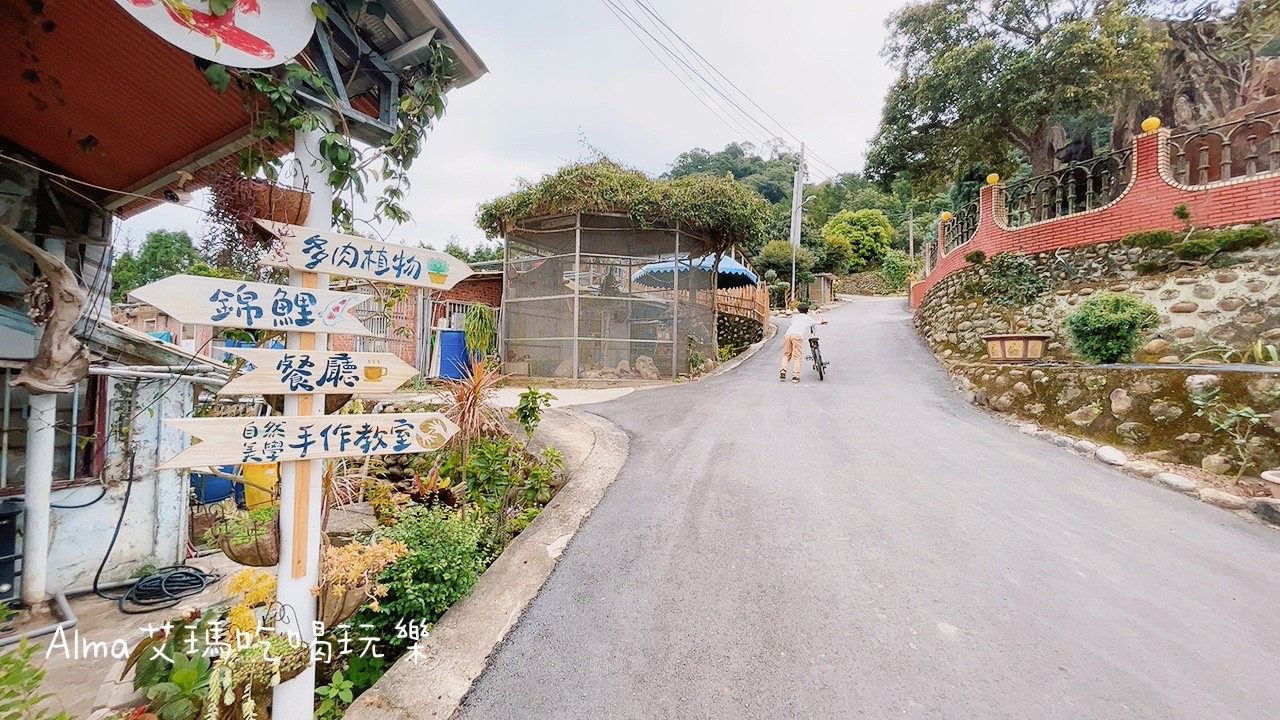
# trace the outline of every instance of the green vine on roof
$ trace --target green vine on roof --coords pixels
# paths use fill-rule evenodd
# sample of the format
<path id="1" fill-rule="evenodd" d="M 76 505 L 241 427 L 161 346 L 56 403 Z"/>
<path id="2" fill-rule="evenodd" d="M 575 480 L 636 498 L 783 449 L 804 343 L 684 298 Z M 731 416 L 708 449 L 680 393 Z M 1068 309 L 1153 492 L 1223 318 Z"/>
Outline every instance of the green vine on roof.
<path id="1" fill-rule="evenodd" d="M 770 206 L 761 195 L 731 178 L 705 174 L 691 175 L 672 180 L 655 180 L 638 171 L 623 167 L 606 158 L 594 162 L 571 164 L 533 184 L 525 182 L 514 192 L 483 204 L 478 209 L 476 222 L 489 238 L 502 237 L 521 220 L 556 214 L 606 212 L 626 214 L 641 227 L 679 223 L 693 231 L 705 235 L 716 250 L 723 251 L 735 245 L 763 244 L 771 217 Z"/>
<path id="2" fill-rule="evenodd" d="M 423 141 L 433 122 L 445 113 L 445 93 L 452 78 L 453 48 L 441 38 L 430 41 L 429 59 L 401 74 L 395 129 L 381 145 L 366 148 L 353 143 L 333 87 L 305 54 L 279 67 L 260 70 L 231 68 L 218 64 L 209 64 L 204 73 L 211 87 L 222 93 L 235 85 L 250 116 L 252 144 L 238 155 L 238 171 L 247 178 L 263 176 L 276 181 L 284 164 L 284 156 L 292 152 L 295 132 L 316 130 L 324 125 L 323 110 L 300 95 L 303 91 L 329 101 L 331 115 L 339 125 L 322 137 L 319 146 L 321 166 L 334 190 L 333 209 L 334 223 L 348 232 L 354 228 L 356 199 L 365 200 L 368 185 L 384 183 L 374 202 L 374 216 L 400 224 L 412 218 L 402 204 L 410 185 L 408 172 L 421 152 Z M 343 0 L 333 5 L 312 4 L 318 22 L 327 23 L 330 6 L 336 9 L 351 28 L 362 14 L 382 17 L 386 10 L 375 0 Z"/>

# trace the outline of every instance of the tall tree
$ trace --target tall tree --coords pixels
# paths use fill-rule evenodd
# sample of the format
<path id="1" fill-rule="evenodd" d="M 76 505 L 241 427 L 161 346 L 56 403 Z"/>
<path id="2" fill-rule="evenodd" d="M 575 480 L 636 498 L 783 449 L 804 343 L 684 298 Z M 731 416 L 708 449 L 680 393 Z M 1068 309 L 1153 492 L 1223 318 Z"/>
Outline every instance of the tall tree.
<path id="1" fill-rule="evenodd" d="M 113 286 L 112 302 L 122 302 L 130 291 L 147 284 L 177 274 L 189 273 L 194 267 L 205 275 L 212 274 L 212 270 L 197 251 L 191 238 L 186 231 L 155 230 L 148 233 L 137 253 L 127 250 L 116 255 L 112 270 Z"/>
<path id="2" fill-rule="evenodd" d="M 1141 13 L 1145 0 L 926 0 L 908 5 L 891 17 L 885 53 L 901 73 L 886 97 L 881 126 L 868 155 L 868 174 L 886 185 L 903 173 L 925 186 L 940 187 L 960 169 L 980 162 L 993 162 L 1010 170 L 1017 160 L 1012 151 L 1021 151 L 1037 175 L 1052 169 L 1058 147 L 1052 142 L 1054 125 L 1063 118 L 1113 108 L 1116 97 L 1148 95 L 1164 44 L 1164 34 Z"/>

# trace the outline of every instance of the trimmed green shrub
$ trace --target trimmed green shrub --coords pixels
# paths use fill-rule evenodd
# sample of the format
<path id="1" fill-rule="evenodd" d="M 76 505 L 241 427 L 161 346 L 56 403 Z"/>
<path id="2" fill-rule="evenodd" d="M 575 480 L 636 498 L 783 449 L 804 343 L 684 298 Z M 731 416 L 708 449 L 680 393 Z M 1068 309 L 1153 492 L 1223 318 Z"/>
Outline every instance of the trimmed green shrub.
<path id="1" fill-rule="evenodd" d="M 1154 307 L 1131 296 L 1114 293 L 1104 293 L 1086 300 L 1066 320 L 1066 326 L 1073 345 L 1079 354 L 1091 363 L 1114 363 L 1129 357 L 1141 342 L 1143 333 L 1156 327 L 1158 323 L 1158 313 Z"/>
<path id="2" fill-rule="evenodd" d="M 963 258 L 967 263 L 974 265 L 981 265 L 985 263 L 987 259 L 987 256 L 985 252 L 981 250 L 974 250 L 964 255 Z"/>
<path id="3" fill-rule="evenodd" d="M 1221 249 L 1220 240 L 1217 236 L 1211 233 L 1196 232 L 1189 238 L 1174 245 L 1172 249 L 1176 257 L 1182 260 L 1197 260 L 1206 258 L 1215 254 Z"/>
<path id="4" fill-rule="evenodd" d="M 1227 251 L 1237 251 L 1260 246 L 1274 240 L 1274 233 L 1266 226 L 1259 225 L 1237 230 L 1227 230 L 1221 231 L 1219 243 L 1222 250 Z"/>
<path id="5" fill-rule="evenodd" d="M 885 255 L 880 274 L 891 290 L 902 290 L 907 286 L 911 273 L 916 270 L 918 263 L 913 262 L 908 255 L 900 251 L 894 250 Z"/>
<path id="6" fill-rule="evenodd" d="M 1156 261 L 1142 261 L 1134 264 L 1134 270 L 1141 275 L 1149 275 L 1159 273 L 1166 270 L 1166 264 Z"/>
<path id="7" fill-rule="evenodd" d="M 1164 248 L 1176 244 L 1182 239 L 1181 235 L 1168 230 L 1152 230 L 1150 231 L 1141 231 L 1128 234 L 1121 241 L 1125 246 L 1147 248 Z"/>
<path id="8" fill-rule="evenodd" d="M 397 624 L 412 621 L 435 623 L 451 605 L 468 593 L 486 567 L 489 557 L 483 545 L 484 528 L 477 520 L 464 518 L 457 512 L 448 509 L 414 506 L 404 511 L 393 525 L 379 531 L 377 537 L 403 542 L 409 549 L 409 553 L 389 566 L 378 579 L 387 589 L 386 595 L 380 599 L 376 611 L 371 607 L 362 608 L 349 624 L 354 628 L 366 623 L 373 626 L 365 634 L 380 638 L 383 644 L 395 651 L 406 649 L 412 639 L 398 637 Z"/>

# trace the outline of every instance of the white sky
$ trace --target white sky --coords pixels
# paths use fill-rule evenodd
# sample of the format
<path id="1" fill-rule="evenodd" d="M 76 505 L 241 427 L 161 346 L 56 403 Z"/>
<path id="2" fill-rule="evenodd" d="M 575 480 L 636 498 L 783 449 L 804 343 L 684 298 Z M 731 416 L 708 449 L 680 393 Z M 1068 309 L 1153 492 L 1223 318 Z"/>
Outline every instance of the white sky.
<path id="1" fill-rule="evenodd" d="M 471 85 L 450 93 L 448 111 L 428 138 L 411 174 L 414 181 L 406 204 L 415 220 L 400 227 L 379 227 L 384 239 L 409 243 L 424 241 L 439 247 L 452 235 L 470 247 L 484 238 L 473 222 L 477 204 L 512 190 L 518 177 L 534 180 L 567 163 L 588 157 L 593 146 L 616 160 L 656 175 L 664 171 L 678 154 L 697 146 L 717 151 L 730 142 L 750 139 L 724 125 L 649 54 L 600 0 L 436 0 L 491 71 Z M 884 19 L 902 0 L 648 0 L 676 32 L 780 122 L 841 171 L 861 170 L 866 147 L 878 123 L 883 96 L 894 75 L 879 53 L 884 41 Z M 154 228 L 185 228 L 198 238 L 201 213 L 182 207 L 160 207 L 121 224 L 121 241 L 137 242 Z M 616 0 L 640 17 L 636 0 Z"/>

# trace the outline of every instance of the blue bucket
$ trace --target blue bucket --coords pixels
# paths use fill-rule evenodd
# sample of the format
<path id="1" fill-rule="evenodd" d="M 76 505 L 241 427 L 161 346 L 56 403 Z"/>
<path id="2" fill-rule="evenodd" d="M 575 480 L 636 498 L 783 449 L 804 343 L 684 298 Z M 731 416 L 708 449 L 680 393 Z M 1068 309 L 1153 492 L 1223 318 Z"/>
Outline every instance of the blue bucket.
<path id="1" fill-rule="evenodd" d="M 243 486 L 232 482 L 231 480 L 203 473 L 191 472 L 190 477 L 190 483 L 198 501 L 203 504 L 210 504 L 220 502 L 234 495 L 239 502 L 243 496 Z M 235 474 L 235 466 L 224 466 L 218 469 L 225 474 Z"/>
<path id="2" fill-rule="evenodd" d="M 465 332 L 461 330 L 442 330 L 440 346 L 440 376 L 449 379 L 461 379 L 467 375 L 470 365 L 465 342 Z"/>

